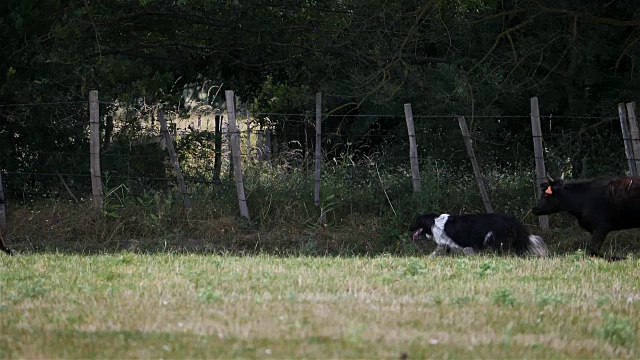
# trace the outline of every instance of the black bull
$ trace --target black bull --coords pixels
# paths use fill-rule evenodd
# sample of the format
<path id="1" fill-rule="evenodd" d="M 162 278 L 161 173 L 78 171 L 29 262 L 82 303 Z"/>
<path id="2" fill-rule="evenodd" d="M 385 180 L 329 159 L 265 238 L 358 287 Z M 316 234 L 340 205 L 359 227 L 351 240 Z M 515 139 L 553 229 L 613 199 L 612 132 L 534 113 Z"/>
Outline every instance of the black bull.
<path id="1" fill-rule="evenodd" d="M 548 215 L 559 212 L 565 211 L 576 217 L 580 226 L 592 234 L 588 249 L 591 255 L 598 255 L 601 246 L 610 231 L 636 228 L 640 228 L 640 177 L 628 177 L 600 178 L 589 181 L 573 181 L 555 180 L 549 177 L 549 182 L 542 185 L 543 193 L 536 207 L 531 210 L 535 215 Z"/>

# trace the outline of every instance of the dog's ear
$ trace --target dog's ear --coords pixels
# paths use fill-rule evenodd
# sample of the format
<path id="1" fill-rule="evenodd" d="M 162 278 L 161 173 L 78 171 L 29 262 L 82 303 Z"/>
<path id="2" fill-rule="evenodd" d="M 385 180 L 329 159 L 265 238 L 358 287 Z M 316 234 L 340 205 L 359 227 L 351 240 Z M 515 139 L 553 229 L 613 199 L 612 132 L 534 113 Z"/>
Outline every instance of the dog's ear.
<path id="1" fill-rule="evenodd" d="M 411 223 L 408 229 L 408 231 L 413 232 L 417 230 L 417 229 L 421 227 L 418 225 L 417 218 L 415 221 Z"/>
<path id="2" fill-rule="evenodd" d="M 429 213 L 418 216 L 408 229 L 412 232 L 412 237 L 414 241 L 422 235 L 425 234 L 431 234 L 431 228 L 434 226 L 436 217 L 439 216 L 436 214 Z"/>
<path id="3" fill-rule="evenodd" d="M 426 214 L 419 216 L 416 220 L 417 228 L 419 227 L 424 229 L 428 229 L 432 228 L 435 223 L 435 218 L 438 217 L 434 214 Z"/>
<path id="4" fill-rule="evenodd" d="M 421 215 L 414 218 L 414 219 L 410 225 L 408 230 L 412 232 L 416 231 L 419 228 L 423 227 L 421 222 L 421 218 L 425 215 Z"/>

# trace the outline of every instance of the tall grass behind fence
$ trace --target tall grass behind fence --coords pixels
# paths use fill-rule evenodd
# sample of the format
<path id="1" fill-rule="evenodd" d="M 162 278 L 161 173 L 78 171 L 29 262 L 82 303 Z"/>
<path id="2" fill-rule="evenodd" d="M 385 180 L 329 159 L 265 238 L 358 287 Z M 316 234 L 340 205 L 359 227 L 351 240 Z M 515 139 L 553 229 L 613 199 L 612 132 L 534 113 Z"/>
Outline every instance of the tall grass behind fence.
<path id="1" fill-rule="evenodd" d="M 16 135 L 9 153 L 0 158 L 8 204 L 9 226 L 27 226 L 30 211 L 41 211 L 44 199 L 58 210 L 47 215 L 58 220 L 53 236 L 83 236 L 101 243 L 120 238 L 209 238 L 232 236 L 242 242 L 242 231 L 281 231 L 282 246 L 301 246 L 300 237 L 317 242 L 317 227 L 360 229 L 354 236 L 373 234 L 385 246 L 396 246 L 404 239 L 407 225 L 411 218 L 420 212 L 481 213 L 484 209 L 456 116 L 428 116 L 413 114 L 422 182 L 420 193 L 413 193 L 406 124 L 400 105 L 397 114 L 322 115 L 322 168 L 320 205 L 315 207 L 313 196 L 315 121 L 312 111 L 298 114 L 254 113 L 250 119 L 238 114 L 245 191 L 252 223 L 238 222 L 234 180 L 231 174 L 227 126 L 218 134 L 209 126 L 170 127 L 188 191 L 194 203 L 193 211 L 183 214 L 174 172 L 154 118 L 149 110 L 130 111 L 118 117 L 101 116 L 101 163 L 105 202 L 104 214 L 116 224 L 103 223 L 102 233 L 72 230 L 84 221 L 61 220 L 60 208 L 81 208 L 91 197 L 91 182 L 89 169 L 88 118 L 86 104 L 76 104 L 75 121 L 86 126 L 64 147 L 34 148 L 23 146 Z M 528 210 L 537 201 L 530 116 L 467 116 L 467 121 L 475 154 L 494 211 L 515 215 L 533 227 L 537 223 Z M 581 178 L 628 173 L 618 117 L 592 118 L 568 118 L 543 115 L 541 121 L 545 160 L 549 173 Z M 60 122 L 52 122 L 41 130 L 43 136 L 57 133 Z M 553 226 L 569 226 L 571 219 L 559 217 Z M 220 152 L 220 176 L 216 176 L 215 153 Z M 179 119 L 175 113 L 167 112 L 167 120 L 171 125 Z M 57 104 L 42 105 L 55 114 Z M 336 240 L 339 236 L 328 235 L 324 241 Z M 256 242 L 252 234 L 246 242 Z M 50 227 L 43 218 L 42 228 Z"/>
<path id="2" fill-rule="evenodd" d="M 380 198 L 379 210 L 393 205 L 390 199 L 399 200 L 399 195 L 411 192 L 408 168 L 408 144 L 403 116 L 342 116 L 332 119 L 322 132 L 323 156 L 323 199 L 334 204 L 338 199 L 355 212 L 371 211 L 367 197 Z M 617 118 L 560 118 L 542 117 L 546 168 L 553 174 L 566 173 L 573 177 L 584 178 L 625 173 L 626 160 Z M 22 202 L 42 198 L 57 198 L 78 201 L 88 198 L 90 189 L 87 140 L 79 137 L 76 147 L 58 149 L 28 149 L 16 147 L 16 151 L 2 158 L 7 198 L 12 202 Z M 248 129 L 243 129 L 242 157 L 250 188 L 274 181 L 277 188 L 286 185 L 288 189 L 308 187 L 312 181 L 313 125 L 304 115 L 260 114 L 269 118 L 272 146 L 268 151 L 265 147 L 264 129 L 252 128 L 252 144 L 246 144 Z M 493 202 L 501 203 L 501 198 L 530 196 L 535 183 L 525 184 L 532 177 L 533 161 L 529 119 L 524 117 L 477 117 L 469 121 L 475 152 Z M 132 191 L 167 191 L 175 185 L 175 178 L 160 136 L 138 127 L 137 132 L 123 126 L 123 131 L 114 135 L 109 146 L 101 148 L 102 177 L 107 193 L 121 185 Z M 455 194 L 460 187 L 475 192 L 470 164 L 455 117 L 415 117 L 418 155 L 426 185 L 422 190 L 429 197 L 437 197 L 435 192 Z M 175 141 L 179 160 L 189 185 L 202 184 L 216 188 L 229 180 L 229 155 L 226 135 L 222 133 L 221 179 L 214 180 L 215 132 L 195 129 L 178 135 Z M 451 211 L 477 211 L 477 202 L 465 196 L 467 205 Z M 527 186 L 519 193 L 513 194 L 515 183 Z M 366 124 L 358 131 L 353 122 Z M 256 143 L 260 137 L 264 144 Z"/>

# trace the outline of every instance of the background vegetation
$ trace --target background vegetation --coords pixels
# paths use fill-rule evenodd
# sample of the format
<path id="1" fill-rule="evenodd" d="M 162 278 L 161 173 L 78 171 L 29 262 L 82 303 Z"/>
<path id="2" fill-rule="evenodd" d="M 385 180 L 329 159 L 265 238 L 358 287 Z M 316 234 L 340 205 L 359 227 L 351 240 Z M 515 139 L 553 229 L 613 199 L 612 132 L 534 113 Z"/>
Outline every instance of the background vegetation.
<path id="1" fill-rule="evenodd" d="M 465 114 L 476 137 L 476 145 L 496 211 L 511 213 L 534 225 L 528 210 L 535 201 L 528 103 L 531 95 L 541 98 L 548 170 L 555 173 L 565 171 L 569 177 L 588 177 L 626 172 L 615 104 L 639 99 L 639 9 L 635 1 L 420 1 L 207 1 L 203 0 L 82 2 L 10 1 L 0 4 L 0 162 L 10 207 L 9 238 L 20 250 L 63 249 L 78 251 L 113 249 L 210 248 L 217 242 L 231 249 L 324 252 L 406 251 L 405 229 L 412 216 L 423 211 L 482 212 L 456 122 L 447 116 Z M 232 183 L 209 168 L 214 153 L 221 150 L 214 134 L 194 134 L 180 139 L 177 145 L 196 208 L 189 216 L 183 213 L 172 187 L 166 153 L 157 147 L 140 145 L 151 119 L 149 107 L 161 103 L 175 119 L 224 107 L 218 90 L 235 89 L 241 101 L 238 110 L 250 109 L 259 125 L 273 127 L 283 150 L 273 166 L 260 164 L 246 168 L 252 223 L 237 220 Z M 92 88 L 100 91 L 103 164 L 107 217 L 96 217 L 88 212 L 87 95 Z M 309 170 L 313 128 L 307 124 L 316 92 L 323 92 L 325 172 L 320 210 L 312 206 Z M 400 111 L 402 103 L 413 103 L 424 183 L 421 195 L 411 195 L 407 173 L 405 127 Z M 572 224 L 571 220 L 556 216 L 553 226 Z M 327 213 L 327 226 L 319 222 L 321 213 Z"/>
<path id="2" fill-rule="evenodd" d="M 637 229 L 610 234 L 603 250 L 627 256 L 627 260 L 611 263 L 582 256 L 586 233 L 567 215 L 553 215 L 551 230 L 540 233 L 529 210 L 536 200 L 528 99 L 540 97 L 547 169 L 576 178 L 626 173 L 616 103 L 640 100 L 640 8 L 637 0 L 596 1 L 558 0 L 387 0 L 105 1 L 11 0 L 0 2 L 0 165 L 8 201 L 8 226 L 0 231 L 21 256 L 0 256 L 0 358 L 54 358 L 315 357 L 638 358 L 640 336 L 637 275 L 640 237 Z M 408 242 L 407 228 L 414 215 L 425 211 L 484 212 L 453 115 L 466 115 L 495 210 L 519 217 L 548 243 L 554 257 L 529 259 L 492 256 L 425 258 L 432 245 Z M 223 90 L 234 90 L 239 97 L 238 112 L 251 111 L 255 126 L 273 129 L 281 150 L 269 163 L 244 158 L 245 182 L 251 221 L 240 219 L 221 132 L 191 132 L 175 141 L 194 208 L 186 214 L 164 151 L 154 139 L 152 107 L 161 105 L 170 121 L 224 112 Z M 94 212 L 89 201 L 88 91 L 100 91 L 101 155 L 105 201 L 104 213 Z M 312 174 L 314 93 L 323 92 L 323 174 L 320 207 L 313 205 Z M 421 193 L 411 192 L 403 103 L 413 104 L 423 180 Z"/>

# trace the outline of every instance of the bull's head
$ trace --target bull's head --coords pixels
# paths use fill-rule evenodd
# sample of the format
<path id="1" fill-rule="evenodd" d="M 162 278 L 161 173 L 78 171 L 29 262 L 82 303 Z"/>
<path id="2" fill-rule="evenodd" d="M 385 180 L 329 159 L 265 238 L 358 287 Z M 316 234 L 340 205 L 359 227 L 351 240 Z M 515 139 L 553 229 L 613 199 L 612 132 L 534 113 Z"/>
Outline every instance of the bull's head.
<path id="1" fill-rule="evenodd" d="M 562 191 L 564 184 L 564 173 L 559 180 L 554 179 L 547 174 L 548 182 L 540 184 L 542 192 L 542 195 L 537 204 L 531 211 L 536 215 L 549 215 L 563 210 L 560 207 L 559 195 Z"/>

